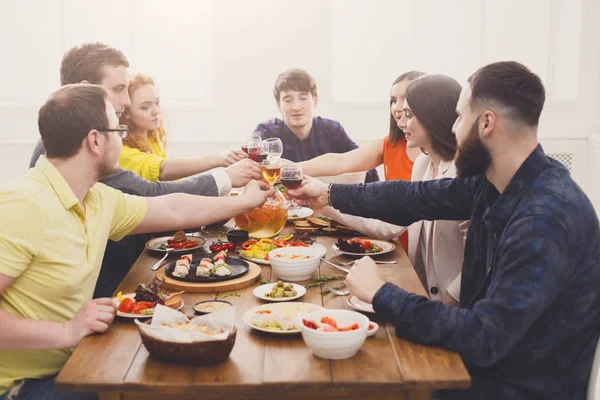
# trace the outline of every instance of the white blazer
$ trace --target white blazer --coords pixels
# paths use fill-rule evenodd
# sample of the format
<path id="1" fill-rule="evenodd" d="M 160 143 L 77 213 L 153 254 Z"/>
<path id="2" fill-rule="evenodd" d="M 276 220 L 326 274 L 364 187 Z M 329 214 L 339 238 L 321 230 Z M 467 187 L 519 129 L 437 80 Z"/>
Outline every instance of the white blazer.
<path id="1" fill-rule="evenodd" d="M 427 257 L 424 261 L 427 278 L 428 292 L 431 299 L 441 300 L 447 293 L 458 302 L 460 294 L 460 275 L 462 268 L 464 254 L 463 235 L 458 225 L 463 221 L 451 221 L 439 220 L 432 222 L 431 228 L 427 235 L 426 251 Z M 360 217 L 344 214 L 331 207 L 325 207 L 323 214 L 368 236 L 383 240 L 391 240 L 396 238 L 404 232 L 407 228 L 385 222 L 380 220 Z M 439 166 L 437 176 L 427 179 L 432 173 L 433 163 L 427 154 L 420 154 L 415 161 L 412 173 L 412 181 L 420 181 L 424 180 L 456 177 L 456 169 L 452 161 L 442 161 Z M 408 257 L 413 265 L 415 265 L 423 221 L 418 221 L 408 227 Z"/>

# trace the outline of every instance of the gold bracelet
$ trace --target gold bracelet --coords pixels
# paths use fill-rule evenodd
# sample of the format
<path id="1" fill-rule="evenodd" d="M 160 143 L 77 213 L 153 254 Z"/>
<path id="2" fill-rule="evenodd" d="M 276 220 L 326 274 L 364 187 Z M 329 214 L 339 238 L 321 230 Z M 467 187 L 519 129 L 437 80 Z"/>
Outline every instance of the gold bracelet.
<path id="1" fill-rule="evenodd" d="M 331 207 L 332 207 L 331 200 L 331 193 L 330 195 L 332 185 L 334 184 L 332 183 L 330 183 L 327 190 L 328 205 Z"/>

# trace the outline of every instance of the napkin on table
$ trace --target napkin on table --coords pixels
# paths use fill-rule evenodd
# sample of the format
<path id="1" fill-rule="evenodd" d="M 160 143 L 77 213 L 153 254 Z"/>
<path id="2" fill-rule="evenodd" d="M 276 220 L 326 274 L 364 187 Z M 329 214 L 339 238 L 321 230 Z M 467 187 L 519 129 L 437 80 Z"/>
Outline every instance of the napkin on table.
<path id="1" fill-rule="evenodd" d="M 225 340 L 234 327 L 236 314 L 235 306 L 226 309 L 201 316 L 196 317 L 190 320 L 182 313 L 169 307 L 158 304 L 155 309 L 151 324 L 146 324 L 136 319 L 135 322 L 144 333 L 156 339 L 170 342 L 187 343 L 202 341 L 210 341 Z M 214 335 L 209 335 L 199 332 L 184 332 L 176 328 L 161 326 L 162 322 L 169 324 L 175 322 L 184 323 L 188 321 L 194 322 L 199 325 L 206 325 L 213 330 L 221 329 L 225 332 Z"/>

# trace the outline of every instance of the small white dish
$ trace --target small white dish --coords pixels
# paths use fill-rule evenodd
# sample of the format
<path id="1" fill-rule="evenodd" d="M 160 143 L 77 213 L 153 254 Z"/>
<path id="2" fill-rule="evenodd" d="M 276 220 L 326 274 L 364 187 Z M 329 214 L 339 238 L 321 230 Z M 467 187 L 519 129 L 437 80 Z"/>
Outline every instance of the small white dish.
<path id="1" fill-rule="evenodd" d="M 304 286 L 296 284 L 290 282 L 294 289 L 297 293 L 297 295 L 293 297 L 287 297 L 277 298 L 267 297 L 266 294 L 270 293 L 273 287 L 277 285 L 277 283 L 273 283 L 261 285 L 257 287 L 253 290 L 253 294 L 260 299 L 267 301 L 274 302 L 283 302 L 296 300 L 306 294 L 306 289 Z M 285 281 L 284 284 L 288 284 Z"/>
<path id="2" fill-rule="evenodd" d="M 372 337 L 376 333 L 379 328 L 379 326 L 376 322 L 370 321 L 367 332 L 367 337 Z"/>
<path id="3" fill-rule="evenodd" d="M 351 296 L 348 296 L 346 301 L 349 306 L 354 309 L 358 311 L 371 313 L 375 313 L 375 311 L 372 305 L 372 304 L 367 303 L 359 299 L 354 295 L 349 295 Z"/>
<path id="4" fill-rule="evenodd" d="M 152 314 L 148 315 L 129 313 L 125 313 L 117 310 L 116 315 L 124 318 L 139 319 L 152 318 L 153 316 Z M 134 300 L 135 296 L 135 293 L 128 293 L 126 294 L 122 294 L 122 298 L 130 298 Z M 113 301 L 117 308 L 121 304 L 118 298 L 114 296 Z M 180 304 L 176 310 L 180 310 L 185 304 L 182 298 Z M 154 310 L 154 307 L 150 308 Z"/>
<path id="5" fill-rule="evenodd" d="M 302 207 L 298 209 L 289 209 L 287 219 L 290 220 L 298 220 L 302 219 L 307 218 L 313 215 L 314 211 L 311 209 L 307 207 Z"/>

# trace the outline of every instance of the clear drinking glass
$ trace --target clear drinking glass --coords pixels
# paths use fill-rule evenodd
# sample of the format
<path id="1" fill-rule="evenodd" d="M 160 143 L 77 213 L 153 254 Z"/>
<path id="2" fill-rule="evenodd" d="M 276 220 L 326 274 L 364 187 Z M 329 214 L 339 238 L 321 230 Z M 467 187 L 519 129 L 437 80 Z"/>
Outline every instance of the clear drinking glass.
<path id="1" fill-rule="evenodd" d="M 268 154 L 267 158 L 272 159 L 277 159 L 281 158 L 283 151 L 283 145 L 281 139 L 277 138 L 270 138 L 265 140 L 268 144 Z"/>

